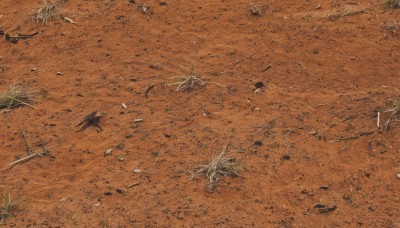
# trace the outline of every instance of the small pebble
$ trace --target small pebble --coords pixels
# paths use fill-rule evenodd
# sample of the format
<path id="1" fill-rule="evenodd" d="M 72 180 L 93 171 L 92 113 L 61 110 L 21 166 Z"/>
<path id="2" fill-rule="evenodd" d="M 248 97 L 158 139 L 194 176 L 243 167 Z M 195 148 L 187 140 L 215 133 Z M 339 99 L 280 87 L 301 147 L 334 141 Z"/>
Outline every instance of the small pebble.
<path id="1" fill-rule="evenodd" d="M 118 159 L 121 163 L 122 162 L 124 161 L 124 157 L 118 157 Z"/>
<path id="2" fill-rule="evenodd" d="M 122 107 L 125 109 L 127 109 L 127 107 L 125 103 L 121 103 Z"/>
<path id="3" fill-rule="evenodd" d="M 56 74 L 59 76 L 63 76 L 65 74 L 62 72 L 57 72 Z"/>
<path id="4" fill-rule="evenodd" d="M 398 179 L 400 179 L 400 173 L 398 173 L 397 176 Z"/>
<path id="5" fill-rule="evenodd" d="M 68 199 L 65 198 L 63 198 L 58 201 L 60 202 L 64 202 Z"/>
<path id="6" fill-rule="evenodd" d="M 257 89 L 265 87 L 265 84 L 262 82 L 258 82 L 254 84 L 256 85 L 255 86 Z"/>
<path id="7" fill-rule="evenodd" d="M 137 174 L 141 173 L 141 170 L 139 169 L 134 169 L 133 172 Z"/>
<path id="8" fill-rule="evenodd" d="M 260 94 L 262 92 L 261 88 L 257 88 L 254 92 L 254 94 Z"/>
<path id="9" fill-rule="evenodd" d="M 143 119 L 134 119 L 134 123 L 143 122 Z"/>
<path id="10" fill-rule="evenodd" d="M 104 156 L 107 156 L 112 155 L 112 149 L 108 149 L 104 152 Z"/>

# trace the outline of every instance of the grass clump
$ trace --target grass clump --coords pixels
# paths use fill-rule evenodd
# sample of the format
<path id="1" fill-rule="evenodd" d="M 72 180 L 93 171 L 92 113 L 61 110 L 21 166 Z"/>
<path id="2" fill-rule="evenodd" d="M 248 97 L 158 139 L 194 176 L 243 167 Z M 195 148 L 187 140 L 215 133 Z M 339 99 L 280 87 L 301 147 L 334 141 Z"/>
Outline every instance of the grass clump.
<path id="1" fill-rule="evenodd" d="M 400 98 L 399 98 L 393 101 L 391 107 L 385 112 L 390 114 L 386 122 L 385 127 L 385 131 L 386 131 L 390 128 L 396 128 L 397 123 L 400 122 L 400 118 L 399 120 L 400 114 Z"/>
<path id="2" fill-rule="evenodd" d="M 182 77 L 176 82 L 172 84 L 177 85 L 176 91 L 189 91 L 193 90 L 196 86 L 199 87 L 201 87 L 205 85 L 206 84 L 204 81 L 197 77 L 193 75 L 188 76 Z"/>
<path id="3" fill-rule="evenodd" d="M 10 193 L 9 193 L 2 197 L 2 201 L 4 201 L 0 207 L 0 225 L 2 225 L 6 219 L 7 219 L 12 216 L 13 213 L 16 209 L 18 204 L 18 200 L 12 199 Z"/>
<path id="4" fill-rule="evenodd" d="M 2 111 L 22 106 L 28 106 L 32 108 L 36 108 L 28 103 L 32 101 L 33 93 L 28 91 L 27 87 L 21 86 L 11 86 L 9 90 L 5 91 L 4 93 L 0 95 L 0 109 L 4 109 Z"/>
<path id="5" fill-rule="evenodd" d="M 252 15 L 257 16 L 261 16 L 264 12 L 267 7 L 262 3 L 253 3 L 251 4 L 250 5 L 250 11 Z"/>
<path id="6" fill-rule="evenodd" d="M 224 176 L 236 177 L 240 177 L 240 172 L 242 171 L 242 167 L 238 161 L 233 157 L 227 156 L 226 154 L 227 144 L 222 152 L 222 153 L 212 159 L 209 164 L 200 166 L 195 170 L 195 174 L 208 178 L 208 182 L 206 185 L 206 190 L 209 192 L 214 192 L 219 180 L 219 177 Z"/>
<path id="7" fill-rule="evenodd" d="M 36 21 L 37 23 L 41 22 L 43 24 L 47 24 L 49 20 L 51 20 L 56 14 L 60 13 L 60 10 L 58 4 L 48 0 L 44 0 L 41 6 L 39 6 L 39 7 L 36 14 Z"/>
<path id="8" fill-rule="evenodd" d="M 386 0 L 386 3 L 387 7 L 394 8 L 400 8 L 400 0 Z"/>

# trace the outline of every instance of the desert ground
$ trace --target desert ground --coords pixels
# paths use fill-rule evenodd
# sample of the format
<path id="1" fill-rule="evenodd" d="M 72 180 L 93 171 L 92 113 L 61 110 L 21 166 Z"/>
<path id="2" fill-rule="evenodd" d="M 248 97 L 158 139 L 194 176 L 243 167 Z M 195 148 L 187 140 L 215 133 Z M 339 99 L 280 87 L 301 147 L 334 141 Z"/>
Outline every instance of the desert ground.
<path id="1" fill-rule="evenodd" d="M 0 111 L 0 206 L 1 224 L 6 227 L 335 227 L 400 227 L 400 131 L 397 124 L 400 120 L 400 9 L 388 7 L 385 0 L 348 1 L 338 0 L 266 1 L 168 0 L 72 0 L 55 2 L 55 6 L 44 9 L 43 1 L 0 0 L 0 93 L 4 96 L 11 89 L 24 90 L 29 97 L 22 103 L 7 104 Z M 237 173 L 220 172 L 212 178 L 198 170 L 222 154 Z"/>

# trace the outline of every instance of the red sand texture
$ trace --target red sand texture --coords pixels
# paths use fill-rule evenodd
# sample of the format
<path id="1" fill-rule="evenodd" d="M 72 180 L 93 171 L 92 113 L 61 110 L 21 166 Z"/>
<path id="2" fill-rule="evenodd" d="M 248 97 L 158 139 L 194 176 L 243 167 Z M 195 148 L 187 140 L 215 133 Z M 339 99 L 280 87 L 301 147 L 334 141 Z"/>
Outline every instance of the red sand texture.
<path id="1" fill-rule="evenodd" d="M 275 0 L 263 1 L 266 7 L 260 16 L 252 15 L 250 0 L 223 1 L 211 0 L 165 0 L 166 5 L 156 0 L 147 1 L 152 14 L 143 14 L 137 8 L 144 0 L 131 4 L 126 0 L 70 0 L 60 5 L 63 15 L 72 19 L 75 25 L 56 16 L 46 24 L 36 23 L 35 16 L 38 5 L 35 1 L 1 0 L 0 5 L 0 25 L 3 32 L 13 35 L 40 32 L 35 37 L 14 43 L 0 39 L 0 87 L 3 92 L 11 85 L 23 85 L 40 92 L 31 103 L 35 109 L 26 106 L 1 113 L 0 140 L 0 168 L 27 154 L 21 131 L 31 145 L 40 140 L 48 140 L 52 156 L 39 157 L 0 172 L 1 196 L 10 193 L 12 198 L 20 198 L 17 208 L 5 222 L 6 226 L 174 227 L 400 227 L 400 181 L 395 175 L 400 172 L 399 129 L 389 128 L 386 133 L 382 127 L 388 118 L 391 101 L 399 97 L 400 71 L 400 32 L 396 26 L 400 18 L 400 9 L 388 9 L 379 1 L 285 1 Z M 198 176 L 192 177 L 191 171 L 221 152 L 228 142 L 228 154 L 240 160 L 243 170 L 239 178 L 221 177 L 214 194 L 204 190 L 208 179 Z M 180 65 L 193 70 L 193 74 L 207 84 L 189 91 L 176 91 L 177 76 L 191 74 Z M 100 124 L 103 132 L 92 126 L 81 133 L 76 125 L 83 117 L 95 110 L 101 115 Z M 267 86 L 259 93 L 255 93 L 255 82 L 263 82 Z M 381 111 L 381 127 L 377 128 L 377 114 Z M 103 156 L 106 149 L 112 149 L 112 156 Z M 262 145 L 252 145 L 257 139 Z M 125 187 L 138 182 L 137 186 Z"/>

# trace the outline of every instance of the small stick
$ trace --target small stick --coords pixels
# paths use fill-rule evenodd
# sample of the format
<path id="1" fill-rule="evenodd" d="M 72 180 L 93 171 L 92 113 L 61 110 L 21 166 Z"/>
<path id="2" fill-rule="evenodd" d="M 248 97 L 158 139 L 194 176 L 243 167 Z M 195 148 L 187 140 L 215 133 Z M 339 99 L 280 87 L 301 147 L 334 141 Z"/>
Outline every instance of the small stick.
<path id="1" fill-rule="evenodd" d="M 215 84 L 220 86 L 226 88 L 226 86 L 216 82 L 204 82 L 207 84 Z"/>
<path id="2" fill-rule="evenodd" d="M 341 138 L 335 140 L 329 141 L 332 142 L 337 142 L 350 140 L 357 139 L 363 136 L 371 135 L 372 134 L 376 132 L 372 131 L 370 132 L 361 132 L 357 134 L 359 135 L 355 134 L 357 135 L 351 137 Z"/>
<path id="3" fill-rule="evenodd" d="M 31 148 L 28 143 L 25 135 L 23 131 L 21 130 L 22 137 L 25 143 L 27 149 L 28 155 L 30 155 L 34 153 L 33 148 L 32 150 L 32 146 Z"/>
<path id="4" fill-rule="evenodd" d="M 318 104 L 313 106 L 315 107 L 316 108 L 327 105 L 328 104 Z"/>
<path id="5" fill-rule="evenodd" d="M 337 122 L 336 123 L 336 124 L 347 121 L 348 120 L 355 118 L 360 115 L 358 113 L 357 115 L 353 115 L 343 119 Z"/>
<path id="6" fill-rule="evenodd" d="M 155 166 L 159 160 L 159 159 L 161 155 L 162 154 L 159 154 L 156 159 L 154 163 Z"/>
<path id="7" fill-rule="evenodd" d="M 146 98 L 148 97 L 148 93 L 156 86 L 154 85 L 150 85 L 150 87 L 149 85 L 147 89 L 144 93 Z"/>
<path id="8" fill-rule="evenodd" d="M 349 147 L 347 144 L 346 146 L 338 150 L 337 152 L 340 153 L 342 152 Z"/>
<path id="9" fill-rule="evenodd" d="M 34 109 L 37 107 L 34 107 L 34 106 L 20 100 L 12 97 L 6 96 L 7 98 L 11 99 L 10 105 L 10 107 L 13 100 L 20 102 L 20 103 L 28 106 Z"/>
<path id="10" fill-rule="evenodd" d="M 239 64 L 245 60 L 252 57 L 254 54 L 253 52 L 251 55 L 250 53 L 250 55 L 239 60 L 234 63 L 234 65 L 238 65 Z"/>
<path id="11" fill-rule="evenodd" d="M 63 17 L 63 19 L 73 24 L 76 24 L 76 22 L 72 20 L 72 19 L 67 17 Z"/>
<path id="12" fill-rule="evenodd" d="M 377 127 L 380 128 L 380 112 L 378 112 L 377 115 Z"/>
<path id="13" fill-rule="evenodd" d="M 46 154 L 45 152 L 41 152 L 39 153 L 34 153 L 27 156 L 11 163 L 7 165 L 5 169 L 9 169 L 16 165 L 30 160 L 37 156 L 42 156 Z"/>
<path id="14" fill-rule="evenodd" d="M 126 185 L 126 188 L 130 189 L 131 188 L 137 186 L 141 184 L 141 182 L 136 182 L 129 185 Z"/>
<path id="15" fill-rule="evenodd" d="M 261 71 L 264 72 L 271 68 L 271 65 L 269 64 Z"/>

